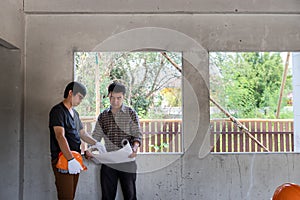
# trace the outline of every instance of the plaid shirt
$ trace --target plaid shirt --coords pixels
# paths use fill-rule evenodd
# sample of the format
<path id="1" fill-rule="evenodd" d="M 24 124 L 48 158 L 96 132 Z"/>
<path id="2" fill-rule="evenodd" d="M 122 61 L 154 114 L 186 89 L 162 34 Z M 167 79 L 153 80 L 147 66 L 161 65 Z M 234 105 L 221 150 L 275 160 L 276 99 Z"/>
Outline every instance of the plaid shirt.
<path id="1" fill-rule="evenodd" d="M 121 108 L 117 113 L 113 114 L 111 110 L 111 107 L 105 110 L 100 114 L 96 123 L 95 128 L 93 132 L 93 136 L 97 141 L 101 141 L 102 138 L 104 138 L 106 148 L 108 152 L 118 150 L 122 147 L 122 140 L 127 139 L 132 146 L 134 141 L 141 143 L 142 134 L 141 132 L 138 115 L 133 109 L 123 104 Z"/>

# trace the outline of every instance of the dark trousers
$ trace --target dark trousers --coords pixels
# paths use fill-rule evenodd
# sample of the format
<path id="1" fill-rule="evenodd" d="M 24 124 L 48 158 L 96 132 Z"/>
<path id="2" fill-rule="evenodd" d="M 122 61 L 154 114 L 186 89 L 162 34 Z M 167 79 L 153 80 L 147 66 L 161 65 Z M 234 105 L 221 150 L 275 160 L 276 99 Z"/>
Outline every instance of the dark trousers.
<path id="1" fill-rule="evenodd" d="M 52 160 L 52 168 L 54 173 L 55 179 L 55 183 L 57 191 L 58 200 L 73 200 L 75 196 L 76 189 L 79 177 L 79 174 L 70 174 L 68 173 L 64 174 L 57 171 L 56 164 L 58 159 L 54 159 L 56 160 Z"/>
<path id="2" fill-rule="evenodd" d="M 120 180 L 120 182 L 124 198 L 124 200 L 135 200 L 137 199 L 136 194 L 136 183 L 135 185 L 136 179 L 136 163 L 134 162 L 130 162 L 126 163 L 109 165 L 106 165 L 102 164 L 100 176 L 101 178 L 102 200 L 115 200 L 117 189 L 118 180 Z"/>

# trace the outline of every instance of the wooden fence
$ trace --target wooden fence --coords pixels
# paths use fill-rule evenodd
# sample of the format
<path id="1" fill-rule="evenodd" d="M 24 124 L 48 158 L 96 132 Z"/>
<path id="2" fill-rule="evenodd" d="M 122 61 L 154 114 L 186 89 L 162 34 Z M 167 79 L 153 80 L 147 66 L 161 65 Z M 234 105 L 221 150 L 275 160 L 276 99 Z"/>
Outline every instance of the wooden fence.
<path id="1" fill-rule="evenodd" d="M 182 122 L 178 119 L 158 119 L 154 120 L 150 119 L 141 119 L 140 123 L 143 134 L 142 144 L 139 150 L 140 153 L 180 153 L 183 151 L 182 146 L 183 146 L 182 139 Z M 245 125 L 249 129 L 250 133 L 272 152 L 293 152 L 293 120 L 282 120 L 278 119 L 274 120 L 256 119 L 242 119 L 238 120 Z M 211 137 L 211 152 L 264 152 L 264 150 L 248 136 L 240 131 L 229 119 L 214 119 L 210 121 Z M 81 119 L 87 132 L 92 132 L 96 119 L 92 117 L 85 117 Z M 87 147 L 84 143 L 82 146 L 83 151 Z"/>
<path id="2" fill-rule="evenodd" d="M 250 133 L 266 147 L 271 152 L 293 152 L 293 120 L 277 119 L 239 119 L 239 121 L 247 127 Z M 211 122 L 211 136 L 212 152 L 264 152 L 265 150 L 261 147 L 248 136 L 240 131 L 230 120 L 224 119 L 212 119 Z"/>
<path id="3" fill-rule="evenodd" d="M 140 148 L 140 152 L 146 153 L 159 152 L 174 153 L 178 153 L 182 152 L 182 131 L 181 120 L 171 119 L 146 120 L 144 119 L 139 121 L 140 123 L 143 134 L 142 144 Z"/>
<path id="4" fill-rule="evenodd" d="M 158 152 L 163 153 L 182 153 L 182 131 L 181 120 L 175 119 L 154 119 L 156 120 L 148 119 L 141 119 L 140 124 L 143 135 L 142 143 L 139 149 L 139 153 L 154 153 Z M 93 117 L 82 117 L 81 119 L 85 130 L 90 133 L 92 132 L 95 125 L 96 119 Z M 87 147 L 86 143 L 82 143 L 81 148 L 83 152 Z"/>

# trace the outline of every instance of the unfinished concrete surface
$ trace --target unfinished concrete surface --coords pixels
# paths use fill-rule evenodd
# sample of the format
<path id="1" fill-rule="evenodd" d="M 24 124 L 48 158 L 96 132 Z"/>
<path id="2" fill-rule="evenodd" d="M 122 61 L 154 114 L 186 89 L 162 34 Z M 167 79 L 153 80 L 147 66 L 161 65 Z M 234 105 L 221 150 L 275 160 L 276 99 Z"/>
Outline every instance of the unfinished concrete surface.
<path id="1" fill-rule="evenodd" d="M 221 154 L 209 154 L 209 145 L 205 139 L 209 129 L 209 87 L 208 56 L 210 51 L 300 51 L 300 1 L 294 0 L 243 1 L 233 0 L 194 0 L 183 2 L 179 0 L 155 1 L 142 0 L 130 1 L 78 1 L 15 0 L 0 3 L 0 37 L 2 41 L 1 54 L 1 91 L 3 95 L 0 101 L 2 130 L 1 151 L 1 180 L 0 199 L 47 199 L 52 200 L 56 198 L 53 174 L 50 165 L 48 118 L 49 109 L 56 103 L 62 100 L 64 86 L 73 79 L 73 52 L 77 50 L 84 51 L 128 51 L 146 49 L 156 49 L 183 52 L 184 78 L 183 88 L 184 94 L 184 153 L 180 155 L 138 155 L 138 173 L 137 187 L 139 199 L 201 199 L 205 200 L 230 199 L 270 199 L 277 186 L 285 182 L 292 182 L 300 184 L 300 155 L 296 153 Z M 76 199 L 99 199 L 101 195 L 99 176 L 99 167 L 87 161 L 89 170 L 81 174 Z M 122 199 L 119 193 L 117 199 Z"/>

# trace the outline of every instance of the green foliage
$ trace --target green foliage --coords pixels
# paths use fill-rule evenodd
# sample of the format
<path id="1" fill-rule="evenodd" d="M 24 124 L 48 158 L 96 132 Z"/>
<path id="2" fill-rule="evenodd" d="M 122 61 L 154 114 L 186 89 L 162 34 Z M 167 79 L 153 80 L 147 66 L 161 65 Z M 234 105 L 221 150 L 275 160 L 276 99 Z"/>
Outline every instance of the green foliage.
<path id="1" fill-rule="evenodd" d="M 135 97 L 131 99 L 131 103 L 138 114 L 140 118 L 145 118 L 147 115 L 150 102 L 149 99 L 144 98 L 142 95 L 140 96 L 135 96 Z"/>
<path id="2" fill-rule="evenodd" d="M 252 52 L 248 53 L 211 53 L 211 80 L 210 84 L 211 88 L 211 96 L 216 100 L 232 114 L 236 117 L 241 118 L 253 118 L 257 117 L 268 118 L 274 118 L 276 113 L 277 106 L 283 71 L 283 62 L 279 53 L 259 52 Z M 285 97 L 292 89 L 291 76 L 288 76 L 285 87 Z M 282 101 L 282 106 L 286 106 L 286 101 Z"/>
<path id="3" fill-rule="evenodd" d="M 167 103 L 166 102 L 167 106 L 173 107 L 177 107 L 181 106 L 181 89 L 179 88 L 166 88 L 162 89 L 160 93 L 164 98 L 164 99 Z"/>
<path id="4" fill-rule="evenodd" d="M 107 95 L 107 85 L 112 81 L 106 75 L 103 71 L 105 71 L 106 67 L 104 64 L 105 57 L 99 58 L 99 54 L 96 52 L 77 52 L 74 54 L 75 60 L 75 68 L 74 70 L 75 80 L 80 82 L 86 86 L 87 90 L 87 94 L 83 101 L 77 109 L 81 116 L 95 116 L 96 111 L 96 107 L 104 107 L 100 105 L 96 105 L 96 82 L 100 83 L 99 84 L 99 88 L 101 96 L 101 99 Z M 99 77 L 96 75 L 98 71 L 103 73 L 99 73 Z M 105 100 L 102 102 L 106 102 Z"/>
<path id="5" fill-rule="evenodd" d="M 155 145 L 151 144 L 150 147 L 154 148 L 155 152 L 162 152 L 164 148 L 168 148 L 169 146 L 169 144 L 167 143 L 162 143 L 159 145 Z"/>
<path id="6" fill-rule="evenodd" d="M 294 115 L 293 111 L 286 111 L 284 112 L 283 112 L 280 114 L 280 118 L 285 119 L 293 119 L 294 117 Z"/>
<path id="7" fill-rule="evenodd" d="M 157 106 L 161 106 L 163 101 L 167 101 L 171 105 L 181 105 L 181 73 L 176 70 L 173 65 L 169 62 L 158 52 L 101 52 L 75 52 L 75 80 L 82 82 L 88 88 L 88 93 L 86 97 L 78 108 L 78 110 L 82 115 L 89 116 L 95 116 L 96 112 L 96 107 L 99 106 L 101 111 L 109 106 L 109 99 L 107 98 L 107 88 L 110 83 L 114 81 L 118 81 L 124 84 L 127 89 L 125 101 L 126 104 L 133 107 L 138 113 L 141 118 L 147 118 L 155 116 L 163 116 L 163 113 L 153 112 Z M 176 89 L 176 94 L 174 97 L 161 95 L 160 91 L 167 87 L 172 87 Z M 181 67 L 181 53 L 172 52 L 167 55 Z M 96 86 L 99 82 L 100 98 L 100 102 L 96 104 Z"/>

